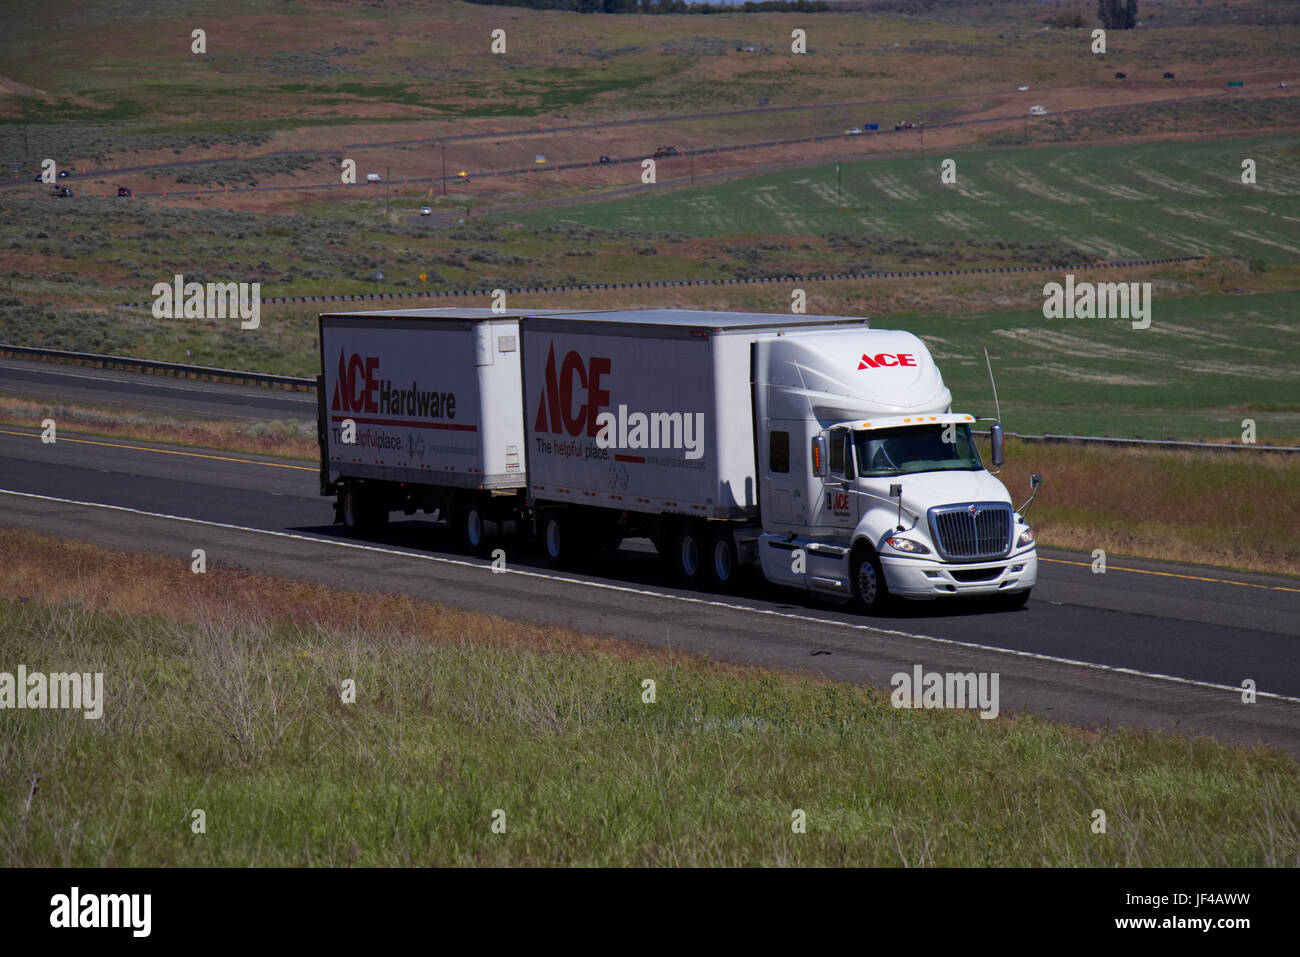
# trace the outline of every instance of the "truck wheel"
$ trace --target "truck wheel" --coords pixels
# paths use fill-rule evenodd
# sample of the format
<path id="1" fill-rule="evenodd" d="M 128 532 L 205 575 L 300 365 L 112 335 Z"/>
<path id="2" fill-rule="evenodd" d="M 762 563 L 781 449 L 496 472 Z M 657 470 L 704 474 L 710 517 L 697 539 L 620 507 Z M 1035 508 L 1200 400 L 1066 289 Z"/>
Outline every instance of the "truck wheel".
<path id="1" fill-rule="evenodd" d="M 371 510 L 365 497 L 357 487 L 349 486 L 341 493 L 339 510 L 342 523 L 349 534 L 356 535 L 372 530 Z"/>
<path id="2" fill-rule="evenodd" d="M 740 570 L 732 529 L 726 526 L 716 529 L 712 536 L 709 551 L 709 569 L 712 584 L 720 590 L 726 591 L 734 587 L 739 576 Z"/>
<path id="3" fill-rule="evenodd" d="M 478 501 L 471 501 L 464 506 L 459 523 L 459 537 L 462 545 L 476 555 L 485 554 L 495 529 L 495 524 L 485 517 L 482 503 Z"/>
<path id="4" fill-rule="evenodd" d="M 709 554 L 708 538 L 700 524 L 693 522 L 688 522 L 682 526 L 679 533 L 675 550 L 677 571 L 683 583 L 691 587 L 702 587 L 708 579 Z"/>
<path id="5" fill-rule="evenodd" d="M 576 517 L 572 513 L 564 511 L 554 511 L 546 514 L 543 520 L 541 534 L 543 550 L 547 561 L 555 565 L 570 565 L 577 561 L 583 552 L 584 544 L 583 528 Z"/>
<path id="6" fill-rule="evenodd" d="M 866 546 L 861 546 L 854 550 L 850 564 L 851 585 L 854 601 L 859 611 L 869 614 L 880 614 L 886 607 L 891 599 L 878 557 L 872 549 Z"/>

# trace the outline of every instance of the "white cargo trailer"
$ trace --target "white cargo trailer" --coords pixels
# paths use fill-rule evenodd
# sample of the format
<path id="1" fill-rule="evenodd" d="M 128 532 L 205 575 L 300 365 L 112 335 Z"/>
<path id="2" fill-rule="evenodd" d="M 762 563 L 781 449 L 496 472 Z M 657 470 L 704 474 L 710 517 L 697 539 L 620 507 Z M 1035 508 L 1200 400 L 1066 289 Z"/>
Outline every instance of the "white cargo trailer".
<path id="1" fill-rule="evenodd" d="M 759 516 L 750 374 L 751 346 L 762 339 L 841 328 L 866 329 L 865 319 L 828 316 L 747 314 L 665 309 L 599 313 L 536 315 L 522 319 L 524 388 L 531 502 L 537 509 L 547 556 L 559 562 L 565 550 L 584 552 L 631 535 L 648 535 L 667 558 L 675 554 L 677 537 L 689 519 L 756 523 Z"/>
<path id="2" fill-rule="evenodd" d="M 469 546 L 480 548 L 490 523 L 517 519 L 525 487 L 526 452 L 523 432 L 518 311 L 496 313 L 489 309 L 449 308 L 325 314 L 320 317 L 321 374 L 318 391 L 322 494 L 338 495 L 337 519 L 353 531 L 384 524 L 391 510 L 435 512 L 456 526 Z"/>

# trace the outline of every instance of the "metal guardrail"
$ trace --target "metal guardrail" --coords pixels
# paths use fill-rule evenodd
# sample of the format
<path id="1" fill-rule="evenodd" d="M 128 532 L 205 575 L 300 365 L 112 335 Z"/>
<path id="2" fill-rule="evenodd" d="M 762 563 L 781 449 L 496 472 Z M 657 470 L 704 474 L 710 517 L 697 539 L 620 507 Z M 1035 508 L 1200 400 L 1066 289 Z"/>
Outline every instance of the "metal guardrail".
<path id="1" fill-rule="evenodd" d="M 915 271 L 907 272 L 898 271 L 825 274 L 791 274 L 771 276 L 721 279 L 699 279 L 604 283 L 588 283 L 553 286 L 501 288 L 505 294 L 542 294 L 562 292 L 673 287 L 738 285 L 783 282 L 815 282 L 862 279 L 911 278 L 1023 272 L 1078 271 L 1170 264 L 1200 261 L 1204 256 L 1179 257 L 1066 264 L 1029 265 Z M 367 301 L 390 299 L 429 299 L 491 295 L 497 290 L 489 288 L 474 288 L 433 291 L 369 293 L 311 296 L 261 297 L 262 304 L 321 303 Z M 117 303 L 120 308 L 153 308 L 152 300 Z"/>
<path id="2" fill-rule="evenodd" d="M 28 347 L 0 343 L 0 356 L 14 356 L 77 363 L 129 371 L 156 372 L 188 377 L 223 379 L 241 382 L 290 387 L 296 389 L 315 390 L 315 378 L 298 377 L 118 356 L 74 352 L 38 347 Z M 1249 451 L 1300 454 L 1300 447 L 1259 444 L 1216 443 L 1190 440 L 1163 440 L 1100 436 L 1082 436 L 1046 433 L 1042 434 L 1025 434 L 1007 431 L 1007 436 L 1030 442 L 1091 444 L 1118 447 L 1138 447 L 1232 452 Z M 972 430 L 978 435 L 987 436 L 988 430 Z"/>
<path id="3" fill-rule="evenodd" d="M 130 357 L 75 352 L 39 347 L 31 347 L 0 343 L 0 356 L 28 357 L 131 371 L 164 373 L 176 376 L 219 379 L 296 388 L 315 388 L 315 379 L 220 368 Z"/>
<path id="4" fill-rule="evenodd" d="M 1082 436 L 1063 434 L 1024 434 L 1007 431 L 1004 435 L 1029 442 L 1039 442 L 1051 444 L 1087 444 L 1116 447 L 1138 447 L 1183 450 L 1194 450 L 1224 452 L 1254 451 L 1259 452 L 1274 452 L 1284 454 L 1300 454 L 1300 446 L 1281 446 L 1265 444 L 1221 443 L 1194 440 L 1150 439 L 1101 436 Z M 987 430 L 972 430 L 978 435 L 985 436 L 989 434 Z"/>

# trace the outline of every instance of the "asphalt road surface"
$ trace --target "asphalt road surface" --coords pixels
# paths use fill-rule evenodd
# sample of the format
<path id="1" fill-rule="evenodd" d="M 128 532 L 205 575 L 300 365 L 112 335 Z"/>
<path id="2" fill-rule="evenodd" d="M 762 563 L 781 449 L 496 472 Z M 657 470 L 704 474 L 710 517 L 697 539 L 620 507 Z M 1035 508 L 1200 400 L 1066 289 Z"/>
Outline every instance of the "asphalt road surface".
<path id="1" fill-rule="evenodd" d="M 1111 557 L 1106 575 L 1093 574 L 1087 555 L 1043 549 L 1038 586 L 1026 610 L 1003 613 L 975 603 L 908 603 L 886 618 L 869 618 L 755 581 L 734 595 L 682 591 L 665 575 L 647 542 L 631 541 L 597 568 L 550 570 L 527 541 L 505 541 L 508 573 L 494 574 L 489 562 L 457 551 L 439 524 L 419 519 L 396 521 L 380 539 L 348 540 L 332 523 L 332 503 L 318 495 L 315 463 L 60 432 L 56 444 L 43 444 L 36 428 L 0 426 L 0 523 L 124 549 L 170 555 L 188 564 L 192 548 L 205 547 L 210 566 L 233 565 L 349 588 L 400 592 L 527 621 L 553 624 L 745 662 L 815 671 L 834 678 L 889 687 L 890 676 L 920 663 L 927 671 L 998 671 L 1003 712 L 1022 710 L 1087 726 L 1124 725 L 1201 732 L 1236 741 L 1264 741 L 1300 756 L 1300 584 L 1291 579 Z M 116 383 L 123 401 L 198 403 L 212 410 L 283 398 L 265 390 L 176 380 L 129 381 L 117 373 L 84 372 Z M 1249 678 L 1259 689 L 1258 703 L 1243 704 L 1240 687 Z M 7 363 L 0 367 L 0 388 L 16 388 Z M 186 395 L 157 395 L 160 387 Z"/>

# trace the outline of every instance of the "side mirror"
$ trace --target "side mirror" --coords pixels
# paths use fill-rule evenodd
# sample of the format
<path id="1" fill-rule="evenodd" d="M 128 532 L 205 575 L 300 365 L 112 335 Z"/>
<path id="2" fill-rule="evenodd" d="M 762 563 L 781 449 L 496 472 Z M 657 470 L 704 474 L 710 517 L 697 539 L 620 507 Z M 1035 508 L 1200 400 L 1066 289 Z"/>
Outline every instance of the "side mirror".
<path id="1" fill-rule="evenodd" d="M 828 439 L 824 434 L 812 438 L 811 456 L 814 475 L 821 478 L 826 478 L 829 474 Z"/>
<path id="2" fill-rule="evenodd" d="M 1042 484 L 1043 477 L 1041 473 L 1031 473 L 1030 478 L 1031 494 L 1028 500 L 1016 510 L 1021 514 L 1022 518 L 1036 497 L 1037 492 Z"/>
<path id="3" fill-rule="evenodd" d="M 1004 464 L 1005 458 L 1005 449 L 1003 428 L 1000 423 L 995 423 L 990 427 L 991 455 L 993 463 L 996 468 L 1000 468 Z"/>

